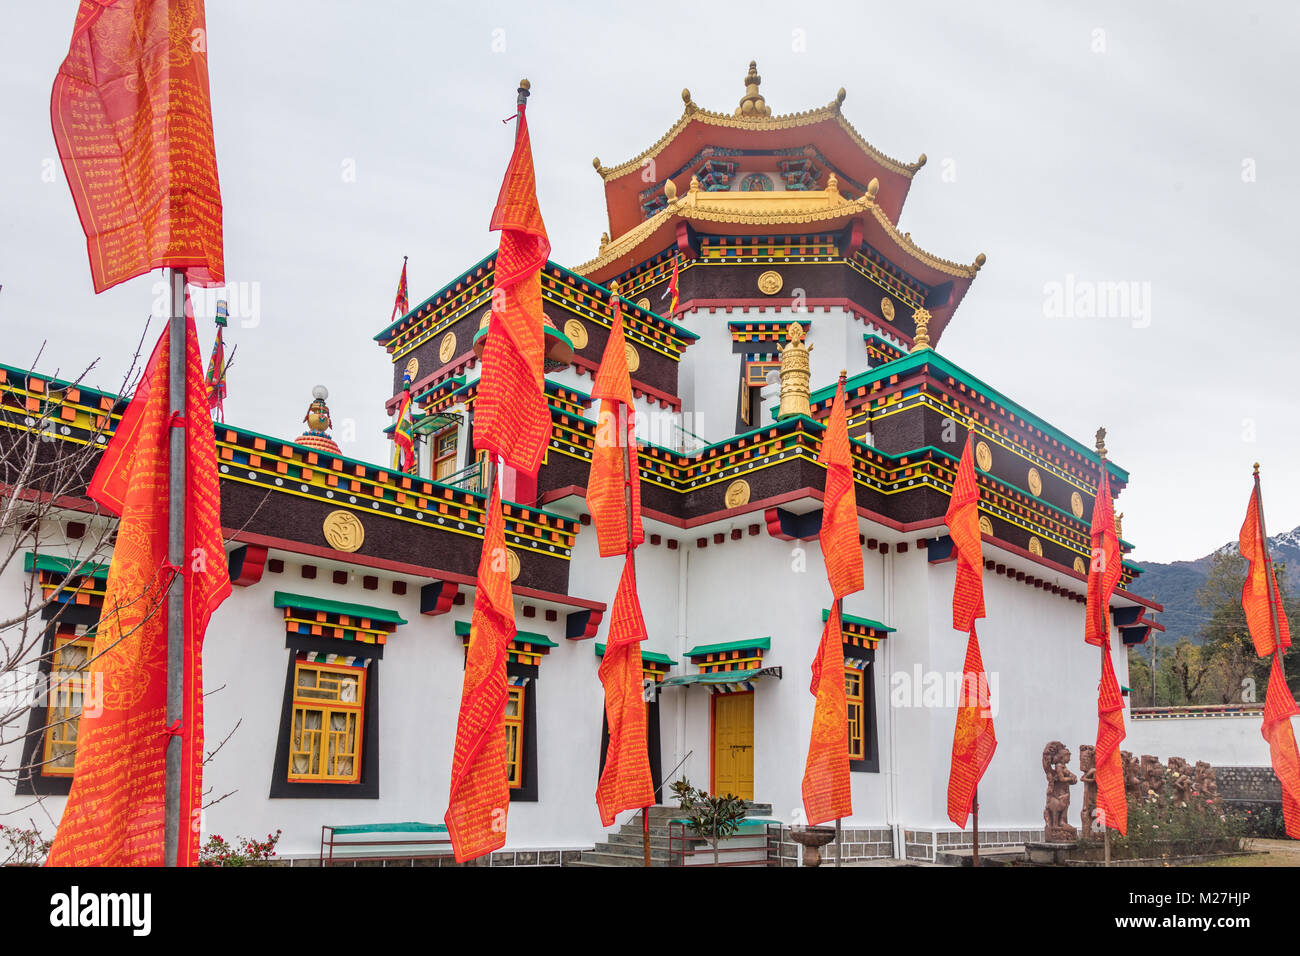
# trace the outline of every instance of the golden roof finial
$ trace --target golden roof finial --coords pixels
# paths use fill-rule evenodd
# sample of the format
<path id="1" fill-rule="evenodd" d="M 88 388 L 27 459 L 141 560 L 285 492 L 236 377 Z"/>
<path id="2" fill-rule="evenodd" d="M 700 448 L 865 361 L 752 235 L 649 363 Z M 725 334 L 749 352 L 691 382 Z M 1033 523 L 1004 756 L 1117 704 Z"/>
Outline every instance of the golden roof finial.
<path id="1" fill-rule="evenodd" d="M 608 288 L 612 297 L 619 297 L 619 283 L 615 280 L 611 280 L 608 285 Z"/>
<path id="2" fill-rule="evenodd" d="M 689 188 L 689 193 L 694 194 L 700 192 L 701 185 L 698 176 L 692 175 Z"/>
<path id="3" fill-rule="evenodd" d="M 866 195 L 868 200 L 874 203 L 876 200 L 879 190 L 880 184 L 878 178 L 873 177 L 868 184 Z"/>
<path id="4" fill-rule="evenodd" d="M 677 199 L 677 188 L 672 180 L 670 179 L 665 181 L 664 188 L 665 197 L 670 204 Z"/>
<path id="5" fill-rule="evenodd" d="M 1125 515 L 1121 512 L 1116 514 L 1115 519 L 1115 530 L 1117 537 L 1122 537 L 1122 520 Z"/>
<path id="6" fill-rule="evenodd" d="M 1106 429 L 1103 427 L 1099 427 L 1096 433 L 1096 451 L 1100 458 L 1104 460 L 1107 455 L 1107 450 L 1105 445 Z"/>
<path id="7" fill-rule="evenodd" d="M 988 259 L 984 253 L 979 253 L 974 260 L 974 266 L 976 271 L 982 268 Z"/>
<path id="8" fill-rule="evenodd" d="M 771 115 L 771 109 L 766 105 L 763 97 L 758 90 L 762 80 L 757 72 L 756 61 L 750 61 L 748 73 L 744 79 L 746 87 L 745 93 L 735 111 L 735 115 L 749 117 L 763 117 Z"/>
<path id="9" fill-rule="evenodd" d="M 1253 466 L 1254 475 L 1258 477 L 1260 467 L 1259 463 L 1255 462 Z"/>
<path id="10" fill-rule="evenodd" d="M 914 342 L 912 352 L 931 349 L 930 339 L 928 333 L 928 325 L 932 314 L 923 306 L 914 311 L 913 317 L 915 328 Z"/>
<path id="11" fill-rule="evenodd" d="M 838 179 L 835 173 L 832 172 L 829 176 L 826 185 L 826 192 L 833 195 L 838 195 Z"/>

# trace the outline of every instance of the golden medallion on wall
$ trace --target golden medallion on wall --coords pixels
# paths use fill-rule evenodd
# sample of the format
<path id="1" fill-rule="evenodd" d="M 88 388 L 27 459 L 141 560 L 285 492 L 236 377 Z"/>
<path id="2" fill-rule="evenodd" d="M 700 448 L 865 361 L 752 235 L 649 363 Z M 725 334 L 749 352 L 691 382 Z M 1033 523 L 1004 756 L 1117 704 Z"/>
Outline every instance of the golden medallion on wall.
<path id="1" fill-rule="evenodd" d="M 1042 490 L 1042 484 L 1041 477 L 1036 468 L 1031 467 L 1028 472 L 1028 486 L 1031 493 L 1036 497 L 1041 496 Z"/>
<path id="2" fill-rule="evenodd" d="M 509 576 L 511 581 L 517 580 L 521 571 L 521 564 L 519 556 L 514 550 L 506 548 Z"/>
<path id="3" fill-rule="evenodd" d="M 979 518 L 979 526 L 981 533 L 990 535 L 993 535 L 993 529 L 991 521 L 988 516 L 981 515 Z"/>
<path id="4" fill-rule="evenodd" d="M 640 360 L 639 353 L 631 343 L 625 342 L 625 352 L 628 370 L 630 372 L 635 372 L 639 368 Z"/>
<path id="5" fill-rule="evenodd" d="M 479 327 L 480 329 L 487 328 L 490 322 L 492 311 L 490 308 L 484 312 L 481 318 Z"/>
<path id="6" fill-rule="evenodd" d="M 991 450 L 988 444 L 983 441 L 979 441 L 976 445 L 975 452 L 976 462 L 979 468 L 984 471 L 990 471 L 992 466 L 992 457 Z"/>
<path id="7" fill-rule="evenodd" d="M 444 363 L 449 362 L 455 354 L 456 346 L 456 337 L 454 332 L 448 331 L 441 341 L 439 349 L 439 358 Z"/>
<path id="8" fill-rule="evenodd" d="M 1073 568 L 1076 573 L 1087 575 L 1087 567 L 1084 561 L 1081 557 L 1075 557 L 1073 564 Z"/>
<path id="9" fill-rule="evenodd" d="M 757 283 L 759 291 L 766 295 L 773 295 L 779 292 L 783 286 L 783 279 L 779 272 L 773 270 L 769 270 L 762 273 L 759 277 Z"/>
<path id="10" fill-rule="evenodd" d="M 749 484 L 744 479 L 737 479 L 728 486 L 724 495 L 724 501 L 727 508 L 736 508 L 747 504 L 750 500 L 751 490 Z"/>
<path id="11" fill-rule="evenodd" d="M 1043 549 L 1041 541 L 1035 536 L 1031 536 L 1028 543 L 1028 550 L 1036 556 L 1043 556 Z"/>
<path id="12" fill-rule="evenodd" d="M 895 314 L 895 307 L 892 300 L 887 296 L 882 298 L 881 303 L 881 314 L 886 321 L 893 321 Z"/>
<path id="13" fill-rule="evenodd" d="M 1080 494 L 1076 491 L 1072 493 L 1070 501 L 1071 510 L 1076 518 L 1082 518 L 1084 513 L 1084 503 Z"/>
<path id="14" fill-rule="evenodd" d="M 647 297 L 643 297 L 639 299 L 634 303 L 640 308 L 647 311 L 651 311 L 651 300 Z"/>
<path id="15" fill-rule="evenodd" d="M 355 552 L 362 546 L 365 536 L 364 526 L 352 512 L 337 509 L 326 516 L 323 523 L 323 535 L 328 545 L 333 549 L 345 552 Z"/>
<path id="16" fill-rule="evenodd" d="M 586 347 L 589 340 L 587 331 L 581 321 L 575 318 L 571 318 L 565 324 L 563 330 L 566 337 L 570 339 L 574 348 L 580 350 Z"/>
<path id="17" fill-rule="evenodd" d="M 405 368 L 406 373 L 411 378 L 412 382 L 417 380 L 419 369 L 419 362 L 417 357 L 411 357 Z"/>

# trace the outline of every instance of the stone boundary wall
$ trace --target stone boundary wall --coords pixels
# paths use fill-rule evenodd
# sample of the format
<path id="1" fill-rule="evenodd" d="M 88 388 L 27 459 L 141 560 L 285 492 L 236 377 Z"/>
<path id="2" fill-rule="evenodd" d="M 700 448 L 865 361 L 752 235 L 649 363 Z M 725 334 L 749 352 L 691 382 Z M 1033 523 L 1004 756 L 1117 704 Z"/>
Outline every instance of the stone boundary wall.
<path id="1" fill-rule="evenodd" d="M 396 856 L 390 859 L 380 860 L 353 861 L 336 857 L 329 865 L 333 867 L 500 867 L 506 866 L 523 867 L 543 867 L 560 866 L 564 863 L 578 861 L 581 857 L 582 849 L 552 849 L 548 850 L 502 850 L 463 864 L 457 863 L 452 855 L 436 857 L 417 858 Z M 285 858 L 274 860 L 272 865 L 294 867 L 320 867 L 319 856 Z"/>
<path id="2" fill-rule="evenodd" d="M 1215 768 L 1218 793 L 1225 800 L 1234 804 L 1245 802 L 1275 804 L 1280 804 L 1282 800 L 1281 785 L 1271 766 L 1228 766 Z"/>
<path id="3" fill-rule="evenodd" d="M 844 827 L 841 833 L 844 851 L 843 862 L 893 857 L 893 838 L 890 828 L 866 828 Z M 774 860 L 780 860 L 776 865 L 794 867 L 801 866 L 803 847 L 790 838 L 790 826 L 782 826 L 778 846 L 769 845 L 768 858 L 770 863 Z M 820 848 L 823 866 L 835 864 L 837 846 L 833 842 Z"/>

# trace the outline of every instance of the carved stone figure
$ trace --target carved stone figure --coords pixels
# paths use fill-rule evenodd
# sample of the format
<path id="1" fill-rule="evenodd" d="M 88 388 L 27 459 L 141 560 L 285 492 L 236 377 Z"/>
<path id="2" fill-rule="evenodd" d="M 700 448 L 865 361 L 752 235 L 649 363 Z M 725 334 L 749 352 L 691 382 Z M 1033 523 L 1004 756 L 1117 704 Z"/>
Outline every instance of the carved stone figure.
<path id="1" fill-rule="evenodd" d="M 1197 761 L 1194 770 L 1195 789 L 1198 794 L 1198 805 L 1204 807 L 1218 799 L 1216 772 L 1211 765 L 1203 761 Z"/>
<path id="2" fill-rule="evenodd" d="M 1193 793 L 1196 789 L 1195 782 L 1191 773 L 1191 769 L 1184 758 L 1170 756 L 1168 767 L 1170 772 L 1173 792 L 1171 796 L 1175 803 L 1191 806 L 1194 800 Z"/>
<path id="3" fill-rule="evenodd" d="M 1080 833 L 1086 838 L 1091 837 L 1096 829 L 1095 812 L 1097 801 L 1095 746 L 1086 744 L 1080 746 L 1080 780 L 1083 784 Z"/>
<path id="4" fill-rule="evenodd" d="M 1142 795 L 1144 799 L 1150 796 L 1154 792 L 1155 797 L 1163 797 L 1165 784 L 1165 769 L 1157 757 L 1150 755 L 1141 755 Z"/>
<path id="5" fill-rule="evenodd" d="M 1121 757 L 1126 798 L 1142 799 L 1144 794 L 1139 760 L 1130 751 L 1121 751 Z"/>
<path id="6" fill-rule="evenodd" d="M 1045 746 L 1042 756 L 1042 764 L 1047 782 L 1046 802 L 1044 814 L 1046 842 L 1075 842 L 1079 831 L 1068 823 L 1068 812 L 1070 801 L 1070 786 L 1078 782 L 1078 778 L 1071 772 L 1068 765 L 1072 754 L 1062 742 L 1054 741 Z"/>

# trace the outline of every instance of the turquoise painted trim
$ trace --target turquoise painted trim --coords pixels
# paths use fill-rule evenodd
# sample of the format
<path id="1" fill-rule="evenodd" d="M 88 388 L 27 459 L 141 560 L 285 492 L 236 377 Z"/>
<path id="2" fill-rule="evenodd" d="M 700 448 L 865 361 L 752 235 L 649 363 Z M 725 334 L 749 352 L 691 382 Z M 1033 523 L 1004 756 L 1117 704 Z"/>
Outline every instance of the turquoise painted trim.
<path id="1" fill-rule="evenodd" d="M 895 628 L 887 626 L 880 622 L 865 618 L 852 615 L 846 613 L 842 613 L 841 618 L 844 623 L 850 623 L 880 631 L 891 633 L 897 632 Z M 822 609 L 822 622 L 827 621 L 830 613 L 829 609 Z"/>
<path id="2" fill-rule="evenodd" d="M 672 659 L 665 654 L 659 652 L 644 650 L 641 651 L 641 656 L 643 660 L 674 666 L 679 662 Z M 606 644 L 597 642 L 594 646 L 596 657 L 603 657 L 606 649 Z"/>
<path id="3" fill-rule="evenodd" d="M 31 552 L 26 552 L 24 556 L 24 571 L 28 573 L 39 570 L 81 576 L 89 576 L 97 580 L 107 580 L 110 563 L 90 562 L 77 562 L 70 558 Z"/>
<path id="4" fill-rule="evenodd" d="M 685 652 L 685 657 L 694 657 L 733 650 L 752 649 L 760 649 L 767 650 L 771 647 L 771 637 L 762 637 L 743 640 L 705 645 L 700 645 Z"/>
<path id="5" fill-rule="evenodd" d="M 393 610 L 371 606 L 341 602 L 284 592 L 276 591 L 274 595 L 274 608 L 301 608 L 314 611 L 320 611 L 364 618 L 371 620 L 402 625 L 408 622 Z"/>
<path id="6" fill-rule="evenodd" d="M 515 640 L 526 644 L 552 648 L 560 646 L 543 635 L 532 632 L 516 631 Z M 462 637 L 470 635 L 471 626 L 470 622 L 458 620 L 454 622 L 456 635 Z"/>

